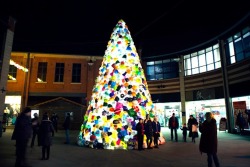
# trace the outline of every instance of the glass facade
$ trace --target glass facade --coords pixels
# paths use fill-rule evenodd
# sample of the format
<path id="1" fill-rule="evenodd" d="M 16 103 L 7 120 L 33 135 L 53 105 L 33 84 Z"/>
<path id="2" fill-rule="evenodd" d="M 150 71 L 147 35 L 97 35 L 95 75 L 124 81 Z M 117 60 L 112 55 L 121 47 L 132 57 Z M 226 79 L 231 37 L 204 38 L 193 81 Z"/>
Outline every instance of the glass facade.
<path id="1" fill-rule="evenodd" d="M 193 75 L 210 71 L 221 68 L 221 61 L 220 57 L 219 44 L 214 45 L 206 48 L 186 55 L 184 55 L 184 66 L 185 76 Z M 250 28 L 249 26 L 236 33 L 232 36 L 228 37 L 225 41 L 225 51 L 227 59 L 227 65 L 233 64 L 243 60 L 250 57 Z M 179 67 L 178 63 L 180 58 L 173 58 L 171 59 L 166 59 L 155 61 L 151 61 L 147 62 L 147 80 L 158 80 L 174 78 L 179 77 Z"/>
<path id="2" fill-rule="evenodd" d="M 179 77 L 179 58 L 174 58 L 170 59 L 166 59 L 154 61 L 147 62 L 147 80 L 159 80 L 166 79 L 175 78 Z"/>
<path id="3" fill-rule="evenodd" d="M 190 54 L 184 56 L 184 64 L 185 76 L 197 74 L 213 70 L 217 69 L 221 67 L 221 62 L 220 58 L 219 45 L 217 44 L 214 45 L 205 49 L 199 50 L 201 51 L 194 52 Z"/>
<path id="4" fill-rule="evenodd" d="M 227 65 L 233 64 L 241 61 L 245 59 L 250 57 L 250 28 L 249 26 L 245 28 L 242 31 L 238 32 L 232 36 L 229 37 L 225 42 L 225 48 L 227 60 Z"/>

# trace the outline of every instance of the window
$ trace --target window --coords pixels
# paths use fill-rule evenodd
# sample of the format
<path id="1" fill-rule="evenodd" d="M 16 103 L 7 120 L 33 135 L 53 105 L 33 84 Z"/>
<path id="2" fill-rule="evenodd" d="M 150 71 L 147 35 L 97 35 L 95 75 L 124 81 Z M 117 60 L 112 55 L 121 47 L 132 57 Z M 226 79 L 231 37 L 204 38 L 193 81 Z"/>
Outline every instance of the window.
<path id="1" fill-rule="evenodd" d="M 54 82 L 63 82 L 64 80 L 64 63 L 56 63 L 55 73 L 55 77 Z"/>
<path id="2" fill-rule="evenodd" d="M 212 46 L 194 53 L 190 54 L 184 56 L 184 64 L 185 76 L 201 73 L 216 69 L 221 67 L 221 62 L 220 58 L 219 45 L 217 44 L 213 46 Z"/>
<path id="3" fill-rule="evenodd" d="M 200 56 L 199 54 L 199 58 L 198 62 L 199 61 L 200 70 L 201 74 L 202 72 L 206 72 L 206 65 L 205 54 L 201 54 Z"/>
<path id="4" fill-rule="evenodd" d="M 16 80 L 17 74 L 17 67 L 13 65 L 9 65 L 9 69 L 8 80 Z"/>
<path id="5" fill-rule="evenodd" d="M 219 49 L 218 45 L 216 45 L 212 48 L 214 48 L 213 53 L 214 55 L 215 69 L 220 68 L 221 68 L 221 61 L 220 56 Z"/>
<path id="6" fill-rule="evenodd" d="M 230 64 L 236 63 L 250 57 L 250 27 L 248 26 L 241 31 L 228 38 L 225 43 L 225 47 L 227 62 L 228 66 Z"/>
<path id="7" fill-rule="evenodd" d="M 208 71 L 214 70 L 214 62 L 213 53 L 214 52 L 210 51 L 206 53 L 207 68 Z"/>
<path id="8" fill-rule="evenodd" d="M 37 82 L 46 82 L 47 68 L 47 62 L 39 62 L 38 67 L 37 78 Z"/>
<path id="9" fill-rule="evenodd" d="M 241 37 L 240 37 L 236 39 L 235 39 L 234 43 L 235 49 L 236 58 L 237 62 L 243 60 L 244 59 L 243 48 Z"/>
<path id="10" fill-rule="evenodd" d="M 74 63 L 72 69 L 72 83 L 80 83 L 81 81 L 81 64 L 79 63 Z"/>
<path id="11" fill-rule="evenodd" d="M 245 57 L 250 57 L 250 32 L 247 32 L 247 33 L 243 35 L 243 41 L 245 49 Z"/>
<path id="12" fill-rule="evenodd" d="M 147 62 L 147 70 L 146 68 L 147 74 L 147 80 L 160 80 L 164 79 L 173 78 L 179 77 L 179 66 L 178 61 L 179 63 L 179 58 L 175 58 L 171 59 L 167 59 L 154 61 Z"/>

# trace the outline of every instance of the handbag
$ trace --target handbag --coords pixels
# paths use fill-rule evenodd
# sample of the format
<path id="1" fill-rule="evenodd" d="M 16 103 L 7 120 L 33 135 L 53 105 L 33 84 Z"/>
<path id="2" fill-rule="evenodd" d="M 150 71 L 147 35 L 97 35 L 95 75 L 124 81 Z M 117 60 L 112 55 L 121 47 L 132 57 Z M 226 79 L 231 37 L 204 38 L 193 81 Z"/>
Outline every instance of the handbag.
<path id="1" fill-rule="evenodd" d="M 192 132 L 198 132 L 198 126 L 196 125 L 192 125 Z"/>

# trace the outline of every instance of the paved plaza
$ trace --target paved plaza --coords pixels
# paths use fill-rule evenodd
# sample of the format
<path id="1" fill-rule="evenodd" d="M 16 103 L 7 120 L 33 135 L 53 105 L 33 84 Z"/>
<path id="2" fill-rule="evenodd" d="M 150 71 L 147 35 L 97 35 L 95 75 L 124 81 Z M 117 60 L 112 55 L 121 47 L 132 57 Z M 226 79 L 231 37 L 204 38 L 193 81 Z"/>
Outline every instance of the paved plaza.
<path id="1" fill-rule="evenodd" d="M 183 167 L 187 166 L 198 167 L 207 167 L 206 154 L 201 155 L 198 148 L 199 146 L 199 138 L 196 139 L 196 143 L 192 143 L 190 138 L 188 138 L 188 142 L 183 142 L 182 137 L 181 130 L 178 130 L 179 140 L 178 142 L 174 142 L 170 141 L 169 128 L 162 128 L 166 142 L 164 145 L 160 145 L 160 149 L 145 150 L 141 151 L 135 150 L 100 150 L 83 147 L 79 147 L 76 143 L 76 139 L 79 131 L 71 131 L 71 143 L 67 145 L 63 143 L 65 138 L 63 129 L 55 133 L 54 143 L 51 147 L 51 155 L 49 160 L 41 160 L 41 147 L 36 146 L 28 149 L 27 155 L 29 164 L 33 167 L 117 167 L 141 167 L 145 166 L 158 167 Z M 232 134 L 222 131 L 218 132 L 219 145 L 218 146 L 218 156 L 222 167 L 250 167 L 250 136 L 246 135 L 242 136 L 237 134 Z M 15 141 L 10 140 L 13 129 L 7 129 L 7 130 L 0 139 L 0 167 L 14 167 L 15 161 Z"/>

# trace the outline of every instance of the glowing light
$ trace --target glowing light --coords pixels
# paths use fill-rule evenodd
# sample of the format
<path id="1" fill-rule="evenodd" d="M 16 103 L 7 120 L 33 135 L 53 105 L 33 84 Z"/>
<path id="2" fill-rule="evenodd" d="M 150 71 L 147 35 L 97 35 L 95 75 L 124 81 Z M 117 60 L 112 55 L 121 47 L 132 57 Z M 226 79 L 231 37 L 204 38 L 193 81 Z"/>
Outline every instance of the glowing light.
<path id="1" fill-rule="evenodd" d="M 16 78 L 12 77 L 14 76 L 8 75 L 8 78 L 12 80 L 16 80 Z"/>
<path id="2" fill-rule="evenodd" d="M 120 20 L 115 27 L 107 46 L 101 67 L 99 69 L 99 75 L 96 79 L 92 92 L 92 96 L 87 109 L 83 124 L 81 126 L 81 130 L 79 134 L 77 143 L 81 146 L 89 146 L 90 142 L 92 145 L 94 141 L 90 141 L 90 137 L 93 132 L 96 137 L 96 142 L 102 144 L 105 149 L 126 149 L 131 148 L 130 143 L 135 139 L 136 131 L 135 126 L 139 118 L 145 118 L 147 113 L 151 113 L 156 114 L 153 110 L 154 107 L 151 98 L 143 69 L 141 65 L 140 60 L 130 33 L 124 21 Z"/>
<path id="3" fill-rule="evenodd" d="M 10 65 L 14 65 L 15 67 L 24 71 L 24 72 L 28 72 L 28 69 L 18 64 L 12 60 L 10 60 Z"/>

